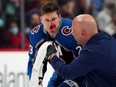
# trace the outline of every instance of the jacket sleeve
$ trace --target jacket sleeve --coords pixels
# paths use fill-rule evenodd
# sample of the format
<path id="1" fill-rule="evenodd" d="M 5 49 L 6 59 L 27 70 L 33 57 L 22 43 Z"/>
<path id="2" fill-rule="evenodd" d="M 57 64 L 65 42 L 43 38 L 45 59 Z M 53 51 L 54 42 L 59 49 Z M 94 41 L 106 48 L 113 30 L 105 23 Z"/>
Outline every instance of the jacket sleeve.
<path id="1" fill-rule="evenodd" d="M 50 62 L 52 66 L 59 75 L 64 79 L 71 79 L 72 80 L 77 78 L 81 76 L 83 76 L 89 72 L 95 69 L 96 65 L 95 61 L 96 63 L 96 60 L 94 58 L 92 53 L 88 51 L 84 51 L 78 56 L 79 57 L 75 59 L 68 65 L 67 65 L 61 60 L 56 56 L 53 57 Z"/>

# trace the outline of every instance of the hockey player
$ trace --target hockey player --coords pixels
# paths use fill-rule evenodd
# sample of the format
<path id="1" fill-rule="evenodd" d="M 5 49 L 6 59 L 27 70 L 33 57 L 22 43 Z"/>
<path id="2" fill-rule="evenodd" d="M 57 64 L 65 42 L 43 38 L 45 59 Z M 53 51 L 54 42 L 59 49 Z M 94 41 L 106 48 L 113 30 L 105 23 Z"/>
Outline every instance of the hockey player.
<path id="1" fill-rule="evenodd" d="M 72 20 L 65 18 L 61 18 L 60 11 L 58 5 L 54 2 L 50 1 L 46 3 L 42 6 L 41 11 L 41 23 L 43 23 L 39 25 L 32 29 L 30 35 L 30 39 L 29 54 L 28 69 L 28 73 L 27 73 L 29 77 L 29 79 L 31 78 L 32 68 L 37 55 L 37 52 L 41 45 L 46 41 L 55 41 L 53 42 L 61 46 L 62 54 L 60 57 L 63 58 L 64 61 L 68 64 L 75 58 L 73 57 L 77 57 L 78 55 L 78 53 L 80 49 L 80 47 L 78 47 L 78 45 L 72 34 L 72 28 L 71 30 Z M 55 72 L 52 77 L 48 85 L 48 87 L 56 87 L 64 80 L 62 79 L 57 75 L 56 76 L 56 72 Z M 46 69 L 46 67 L 43 67 L 43 73 L 45 73 Z M 80 79 L 80 77 L 78 80 L 79 84 L 80 82 L 81 84 Z M 43 79 L 43 77 L 39 78 L 42 79 Z M 53 81 L 55 82 L 52 82 Z"/>

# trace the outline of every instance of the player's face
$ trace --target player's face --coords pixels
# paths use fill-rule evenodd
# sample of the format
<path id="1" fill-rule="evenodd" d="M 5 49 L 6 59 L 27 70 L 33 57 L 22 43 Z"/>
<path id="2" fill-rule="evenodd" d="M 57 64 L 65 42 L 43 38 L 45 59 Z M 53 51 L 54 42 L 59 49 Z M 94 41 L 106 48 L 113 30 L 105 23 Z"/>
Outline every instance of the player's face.
<path id="1" fill-rule="evenodd" d="M 41 22 L 43 23 L 44 27 L 45 30 L 49 33 L 56 33 L 58 31 L 60 24 L 60 19 L 61 17 L 57 14 L 56 10 L 55 12 L 47 13 L 41 16 Z"/>

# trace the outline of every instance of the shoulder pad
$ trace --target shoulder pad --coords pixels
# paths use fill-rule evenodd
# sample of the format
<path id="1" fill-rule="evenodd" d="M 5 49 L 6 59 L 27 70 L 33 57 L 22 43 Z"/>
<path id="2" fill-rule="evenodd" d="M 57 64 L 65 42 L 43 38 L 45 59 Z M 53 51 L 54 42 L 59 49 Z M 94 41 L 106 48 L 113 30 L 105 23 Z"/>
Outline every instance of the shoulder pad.
<path id="1" fill-rule="evenodd" d="M 38 25 L 31 30 L 31 34 L 34 34 L 38 32 L 40 28 L 40 25 Z"/>
<path id="2" fill-rule="evenodd" d="M 68 27 L 70 26 L 64 26 L 61 31 L 62 31 L 62 34 L 66 36 L 72 34 L 72 29 Z"/>

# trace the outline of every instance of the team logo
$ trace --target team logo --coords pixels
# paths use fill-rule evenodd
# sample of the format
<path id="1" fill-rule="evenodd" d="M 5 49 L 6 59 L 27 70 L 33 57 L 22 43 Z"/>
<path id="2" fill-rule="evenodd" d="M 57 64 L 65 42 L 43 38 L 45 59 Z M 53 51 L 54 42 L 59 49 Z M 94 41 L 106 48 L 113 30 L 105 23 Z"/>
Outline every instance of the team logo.
<path id="1" fill-rule="evenodd" d="M 31 32 L 32 34 L 37 33 L 40 28 L 40 25 L 39 25 L 35 27 L 31 30 Z"/>
<path id="2" fill-rule="evenodd" d="M 68 36 L 66 35 L 70 35 L 72 33 L 72 29 L 70 28 L 68 27 L 70 26 L 64 26 L 62 29 L 62 34 Z"/>

